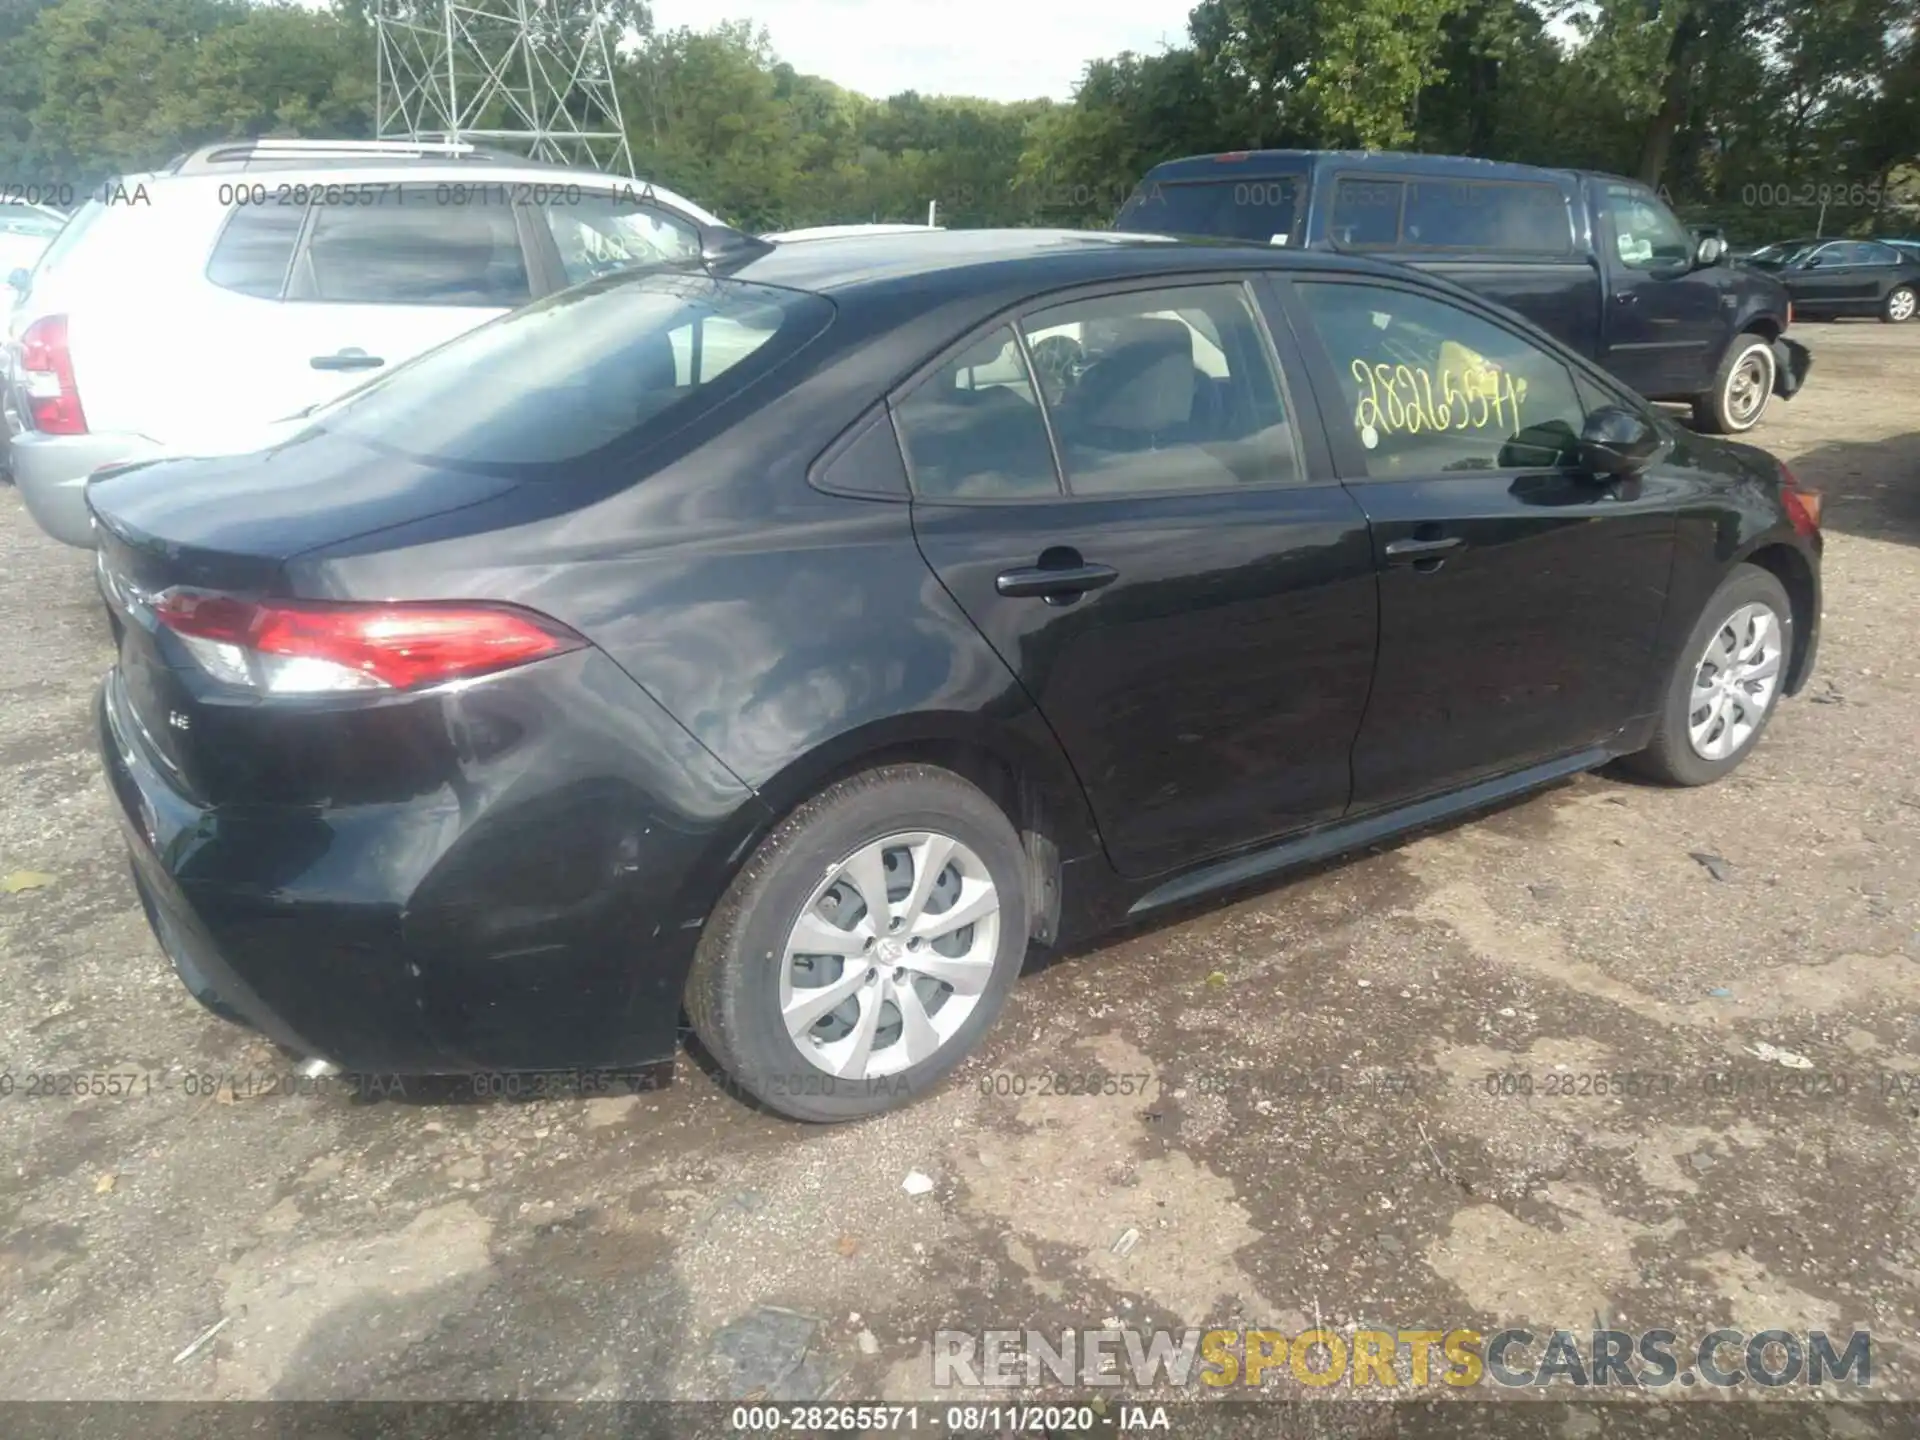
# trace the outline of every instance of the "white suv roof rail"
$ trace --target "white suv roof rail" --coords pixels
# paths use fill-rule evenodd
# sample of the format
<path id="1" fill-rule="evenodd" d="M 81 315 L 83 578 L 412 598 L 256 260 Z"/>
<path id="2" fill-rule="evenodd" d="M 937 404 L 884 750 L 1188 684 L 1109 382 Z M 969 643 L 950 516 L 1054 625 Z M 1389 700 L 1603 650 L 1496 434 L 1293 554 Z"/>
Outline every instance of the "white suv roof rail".
<path id="1" fill-rule="evenodd" d="M 172 174 L 204 173 L 228 167 L 243 168 L 255 165 L 315 164 L 416 159 L 455 160 L 525 164 L 540 163 L 523 156 L 460 141 L 440 139 L 402 140 L 326 140 L 283 138 L 268 138 L 207 145 L 175 162 Z"/>

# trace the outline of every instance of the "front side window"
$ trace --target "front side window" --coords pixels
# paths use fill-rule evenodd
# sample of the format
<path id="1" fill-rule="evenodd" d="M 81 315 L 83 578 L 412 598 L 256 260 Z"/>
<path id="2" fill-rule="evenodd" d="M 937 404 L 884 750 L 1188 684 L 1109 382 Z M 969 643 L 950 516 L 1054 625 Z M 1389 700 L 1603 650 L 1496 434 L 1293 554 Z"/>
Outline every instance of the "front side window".
<path id="1" fill-rule="evenodd" d="M 1068 489 L 1077 496 L 1168 490 L 1217 489 L 1298 481 L 1299 465 L 1278 376 L 1244 287 L 1233 283 L 1134 292 L 1066 303 L 1025 316 L 1023 328 L 1052 421 Z"/>
<path id="2" fill-rule="evenodd" d="M 1605 188 L 1605 202 L 1613 233 L 1617 261 L 1628 268 L 1640 270 L 1668 269 L 1692 263 L 1693 245 L 1691 234 L 1655 195 L 1636 187 L 1610 185 Z"/>
<path id="3" fill-rule="evenodd" d="M 568 285 L 577 284 L 600 275 L 651 264 L 684 262 L 698 257 L 700 241 L 693 226 L 652 205 L 605 195 L 588 194 L 557 199 L 540 209 L 558 249 Z"/>
<path id="4" fill-rule="evenodd" d="M 1368 284 L 1304 283 L 1296 287 L 1338 375 L 1348 416 L 1373 478 L 1557 467 L 1573 464 L 1587 413 L 1569 368 L 1555 356 L 1507 330 L 1447 302 L 1411 292 Z"/>
<path id="5" fill-rule="evenodd" d="M 1036 387 L 1013 331 L 1002 326 L 944 362 L 893 409 L 895 419 L 905 449 L 916 494 L 926 499 L 1009 500 L 1058 496 L 1059 482 Z"/>
<path id="6" fill-rule="evenodd" d="M 364 206 L 322 206 L 317 209 L 307 249 L 296 270 L 293 298 L 351 303 L 507 307 L 524 304 L 532 292 L 511 205 L 498 200 L 476 199 L 468 203 L 439 203 L 432 189 L 401 191 L 394 201 Z"/>
<path id="7" fill-rule="evenodd" d="M 709 276 L 664 272 L 614 278 L 559 293 L 465 334 L 416 358 L 316 414 L 313 428 L 428 463 L 510 472 L 518 478 L 546 479 L 574 461 L 601 456 L 617 445 L 636 450 L 761 377 L 819 333 L 832 318 L 833 305 L 822 297 Z"/>

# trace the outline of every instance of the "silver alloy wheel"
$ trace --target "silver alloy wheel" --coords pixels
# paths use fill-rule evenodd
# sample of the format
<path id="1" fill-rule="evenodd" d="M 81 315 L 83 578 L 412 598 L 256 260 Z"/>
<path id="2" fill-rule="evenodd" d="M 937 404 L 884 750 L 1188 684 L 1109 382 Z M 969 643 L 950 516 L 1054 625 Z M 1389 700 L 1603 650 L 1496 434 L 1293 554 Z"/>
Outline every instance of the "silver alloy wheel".
<path id="1" fill-rule="evenodd" d="M 1736 428 L 1745 429 L 1755 423 L 1766 404 L 1772 388 L 1774 363 L 1770 348 L 1755 344 L 1739 358 L 1727 383 L 1726 406 L 1728 417 Z"/>
<path id="2" fill-rule="evenodd" d="M 1688 721 L 1690 742 L 1695 753 L 1707 761 L 1723 761 L 1738 752 L 1751 740 L 1773 704 L 1779 688 L 1783 654 L 1783 628 L 1777 614 L 1767 604 L 1755 602 L 1744 605 L 1732 613 L 1714 633 L 1695 671 Z"/>
<path id="3" fill-rule="evenodd" d="M 1000 897 L 985 864 L 971 848 L 949 835 L 916 830 L 872 841 L 826 871 L 787 937 L 779 968 L 779 1004 L 788 1033 L 809 1064 L 843 1079 L 868 1079 L 897 1074 L 929 1058 L 952 1038 L 978 1004 L 992 974 L 1000 940 Z"/>
<path id="4" fill-rule="evenodd" d="M 1889 317 L 1896 322 L 1906 322 L 1914 316 L 1917 304 L 1915 291 L 1911 288 L 1902 286 L 1889 297 L 1888 308 Z"/>

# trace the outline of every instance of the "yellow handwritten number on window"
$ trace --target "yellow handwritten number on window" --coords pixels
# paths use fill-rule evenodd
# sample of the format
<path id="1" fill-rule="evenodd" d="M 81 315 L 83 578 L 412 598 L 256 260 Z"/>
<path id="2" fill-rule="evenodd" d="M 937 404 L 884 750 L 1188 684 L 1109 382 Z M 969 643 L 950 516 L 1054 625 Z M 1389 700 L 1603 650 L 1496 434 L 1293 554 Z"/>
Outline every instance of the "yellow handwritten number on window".
<path id="1" fill-rule="evenodd" d="M 1521 412 L 1528 386 L 1525 380 L 1498 369 L 1471 352 L 1449 347 L 1460 351 L 1460 361 L 1444 352 L 1437 371 L 1405 365 L 1369 364 L 1356 358 L 1349 367 L 1358 387 L 1359 397 L 1354 419 L 1361 435 L 1417 434 L 1427 430 L 1460 432 L 1496 428 L 1508 436 L 1521 430 Z"/>

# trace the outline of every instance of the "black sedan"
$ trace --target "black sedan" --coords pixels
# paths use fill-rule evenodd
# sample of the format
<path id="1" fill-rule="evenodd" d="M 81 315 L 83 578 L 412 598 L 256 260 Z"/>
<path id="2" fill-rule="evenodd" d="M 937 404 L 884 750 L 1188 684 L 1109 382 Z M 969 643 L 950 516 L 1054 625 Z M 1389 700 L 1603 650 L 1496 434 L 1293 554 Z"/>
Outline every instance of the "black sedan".
<path id="1" fill-rule="evenodd" d="M 1803 239 L 1768 245 L 1746 257 L 1743 263 L 1773 274 L 1785 286 L 1793 300 L 1796 314 L 1803 317 L 1876 316 L 1888 323 L 1906 323 L 1920 310 L 1920 254 L 1898 245 L 1877 241 Z"/>
<path id="2" fill-rule="evenodd" d="M 316 1061 L 363 1073 L 612 1072 L 672 1057 L 680 1014 L 745 1090 L 787 1115 L 833 1121 L 876 1111 L 926 1090 L 979 1043 L 1028 953 L 1626 758 L 1653 778 L 1693 786 L 1735 768 L 1814 667 L 1820 600 L 1819 499 L 1760 449 L 1695 436 L 1506 310 L 1403 268 L 1328 254 L 1071 233 L 957 231 L 799 241 L 696 270 L 602 278 L 496 321 L 316 413 L 298 436 L 251 456 L 149 463 L 89 487 L 120 656 L 98 702 L 101 744 L 155 932 L 199 998 Z"/>

